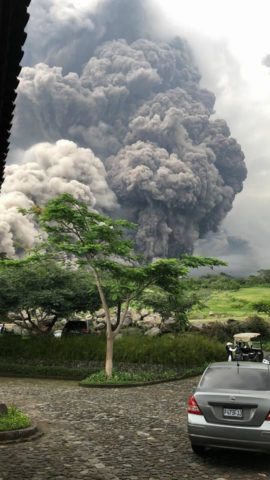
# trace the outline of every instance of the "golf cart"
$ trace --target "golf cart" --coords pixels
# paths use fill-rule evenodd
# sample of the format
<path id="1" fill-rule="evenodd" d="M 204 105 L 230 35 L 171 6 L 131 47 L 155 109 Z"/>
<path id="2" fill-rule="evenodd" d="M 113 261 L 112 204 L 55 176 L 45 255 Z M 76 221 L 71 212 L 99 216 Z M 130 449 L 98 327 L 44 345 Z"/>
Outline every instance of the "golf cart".
<path id="1" fill-rule="evenodd" d="M 260 333 L 248 332 L 243 333 L 239 333 L 234 335 L 234 343 L 228 342 L 226 348 L 228 355 L 228 360 L 249 361 L 262 362 L 264 358 L 261 339 L 260 338 Z"/>

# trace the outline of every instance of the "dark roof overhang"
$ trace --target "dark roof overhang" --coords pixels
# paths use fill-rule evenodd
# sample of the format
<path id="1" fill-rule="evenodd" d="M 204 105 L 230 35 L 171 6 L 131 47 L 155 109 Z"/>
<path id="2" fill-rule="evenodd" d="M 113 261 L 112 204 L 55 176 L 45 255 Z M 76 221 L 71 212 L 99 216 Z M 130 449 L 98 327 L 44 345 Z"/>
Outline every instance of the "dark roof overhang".
<path id="1" fill-rule="evenodd" d="M 29 18 L 27 10 L 31 0 L 0 0 L 0 188 L 3 181 L 4 173 L 5 163 L 9 148 L 9 140 L 12 123 L 16 97 L 16 90 L 19 82 L 18 78 L 21 68 L 20 63 L 23 56 L 23 46 L 26 39 L 25 28 Z"/>

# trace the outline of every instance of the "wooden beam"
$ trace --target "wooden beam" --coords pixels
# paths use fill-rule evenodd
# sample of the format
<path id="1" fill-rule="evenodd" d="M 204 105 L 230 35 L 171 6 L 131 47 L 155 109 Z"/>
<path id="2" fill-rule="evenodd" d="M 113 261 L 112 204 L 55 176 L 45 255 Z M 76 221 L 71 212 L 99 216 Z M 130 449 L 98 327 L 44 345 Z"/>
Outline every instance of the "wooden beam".
<path id="1" fill-rule="evenodd" d="M 27 10 L 31 0 L 0 0 L 0 188 L 3 181 L 5 164 L 9 148 L 9 139 L 12 125 L 16 96 L 16 91 L 18 84 L 18 77 L 20 73 L 21 67 L 20 63 L 23 56 L 23 47 L 26 37 L 25 28 L 29 18 Z"/>

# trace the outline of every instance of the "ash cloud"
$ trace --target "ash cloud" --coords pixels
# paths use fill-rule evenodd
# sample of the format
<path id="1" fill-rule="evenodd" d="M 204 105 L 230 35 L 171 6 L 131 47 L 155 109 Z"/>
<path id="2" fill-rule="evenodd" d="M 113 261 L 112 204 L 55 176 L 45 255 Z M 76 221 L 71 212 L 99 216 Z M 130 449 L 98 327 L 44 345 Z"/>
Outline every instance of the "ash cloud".
<path id="1" fill-rule="evenodd" d="M 34 205 L 27 196 L 20 192 L 13 191 L 7 194 L 2 193 L 0 199 L 0 252 L 6 253 L 8 257 L 14 257 L 19 244 L 25 250 L 31 248 L 35 243 L 37 236 L 37 232 L 33 223 L 21 214 L 18 210 L 18 208 L 29 208 Z"/>
<path id="2" fill-rule="evenodd" d="M 67 192 L 82 200 L 86 201 L 91 207 L 108 213 L 117 207 L 117 201 L 115 195 L 109 187 L 106 180 L 106 174 L 103 164 L 93 153 L 90 149 L 80 148 L 73 142 L 59 139 L 55 144 L 47 143 L 36 144 L 24 153 L 21 159 L 21 163 L 11 165 L 6 168 L 6 177 L 0 198 L 0 252 L 6 252 L 8 256 L 15 256 L 16 247 L 20 246 L 24 249 L 32 248 L 40 235 L 32 220 L 18 211 L 18 207 L 27 209 L 36 204 L 41 205 L 45 203 L 51 198 L 59 194 Z"/>
<path id="3" fill-rule="evenodd" d="M 72 71 L 80 72 L 83 65 L 92 57 L 97 46 L 107 41 L 124 37 L 129 43 L 137 39 L 149 37 L 156 20 L 156 8 L 152 7 L 149 1 L 141 0 L 78 0 L 74 1 L 62 0 L 32 0 L 30 7 L 31 20 L 28 26 L 29 39 L 31 43 L 26 51 L 24 65 L 33 65 L 42 61 L 51 66 L 62 66 L 65 73 Z"/>
<path id="4" fill-rule="evenodd" d="M 217 233 L 209 232 L 204 239 L 199 240 L 199 254 L 208 256 L 211 251 L 211 255 L 215 257 L 222 258 L 229 266 L 231 274 L 238 277 L 247 276 L 252 272 L 255 273 L 260 268 L 257 254 L 250 244 L 250 242 L 238 236 L 230 234 L 226 228 L 221 228 Z M 222 267 L 218 270 L 222 271 Z M 206 274 L 204 270 L 202 274 Z M 211 273 L 210 269 L 208 273 Z"/>
<path id="5" fill-rule="evenodd" d="M 139 0 L 105 0 L 89 6 L 81 2 L 76 10 L 72 2 L 51 0 L 45 12 L 45 0 L 33 0 L 28 49 L 25 61 L 30 64 L 22 69 L 12 141 L 17 149 L 28 149 L 22 164 L 9 167 L 3 190 L 22 192 L 28 200 L 42 203 L 58 192 L 73 190 L 75 195 L 88 200 L 95 208 L 126 217 L 139 225 L 136 241 L 138 249 L 149 258 L 176 255 L 185 252 L 192 252 L 195 241 L 218 227 L 232 207 L 235 195 L 241 191 L 246 174 L 244 156 L 238 143 L 231 136 L 226 121 L 212 120 L 215 98 L 213 94 L 200 86 L 200 76 L 189 47 L 184 39 L 178 38 L 165 42 L 156 38 L 148 4 Z M 72 161 L 66 162 L 62 147 L 67 144 L 73 149 Z M 29 172 L 29 180 L 20 181 L 20 172 Z M 32 162 L 33 154 L 38 160 L 37 174 Z M 49 154 L 53 160 L 53 166 L 49 164 Z M 57 188 L 52 180 L 57 176 Z"/>

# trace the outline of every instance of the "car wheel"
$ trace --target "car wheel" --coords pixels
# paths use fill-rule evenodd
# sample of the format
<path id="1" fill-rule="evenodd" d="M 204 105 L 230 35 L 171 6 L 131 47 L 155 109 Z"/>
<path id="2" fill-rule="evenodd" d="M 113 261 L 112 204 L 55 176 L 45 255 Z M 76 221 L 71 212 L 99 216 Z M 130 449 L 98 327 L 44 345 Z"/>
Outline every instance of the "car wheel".
<path id="1" fill-rule="evenodd" d="M 203 446 L 191 444 L 191 447 L 194 453 L 200 455 L 204 454 L 205 450 L 205 447 Z"/>

